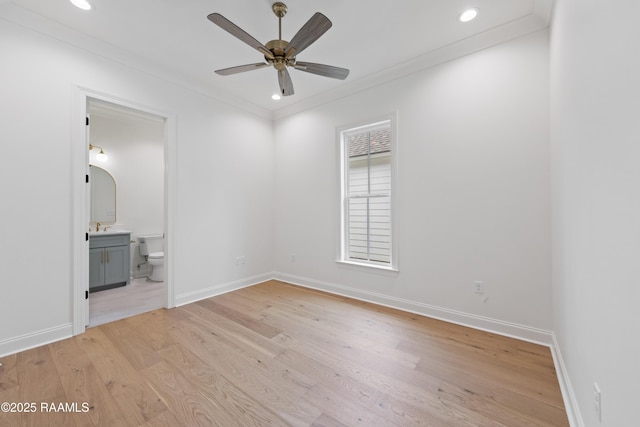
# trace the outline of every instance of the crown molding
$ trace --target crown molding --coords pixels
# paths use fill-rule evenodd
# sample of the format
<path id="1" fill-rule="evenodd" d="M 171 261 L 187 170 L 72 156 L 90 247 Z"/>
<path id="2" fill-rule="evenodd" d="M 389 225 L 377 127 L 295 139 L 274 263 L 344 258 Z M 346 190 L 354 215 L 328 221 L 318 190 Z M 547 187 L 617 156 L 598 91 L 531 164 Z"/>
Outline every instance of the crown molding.
<path id="1" fill-rule="evenodd" d="M 440 48 L 359 79 L 346 82 L 339 87 L 289 105 L 271 110 L 262 107 L 241 98 L 221 88 L 210 85 L 199 77 L 172 69 L 110 44 L 83 34 L 25 9 L 7 0 L 0 0 L 0 18 L 83 51 L 85 54 L 110 60 L 123 66 L 174 84 L 184 89 L 208 98 L 266 119 L 277 120 L 305 111 L 401 78 L 479 51 L 535 32 L 548 27 L 552 12 L 554 0 L 534 0 L 531 11 L 528 15 Z"/>
<path id="2" fill-rule="evenodd" d="M 432 51 L 360 79 L 348 82 L 339 87 L 291 105 L 273 111 L 273 119 L 278 120 L 303 111 L 320 106 L 374 87 L 379 86 L 438 65 L 536 32 L 548 28 L 551 8 L 552 0 L 538 0 L 530 14 L 526 16 Z"/>
<path id="3" fill-rule="evenodd" d="M 0 1 L 0 18 L 6 21 L 80 50 L 85 54 L 109 60 L 122 66 L 176 85 L 184 89 L 264 118 L 272 119 L 271 111 L 244 100 L 222 89 L 210 87 L 198 77 L 190 76 L 120 48 L 77 31 L 23 8 L 11 2 Z"/>

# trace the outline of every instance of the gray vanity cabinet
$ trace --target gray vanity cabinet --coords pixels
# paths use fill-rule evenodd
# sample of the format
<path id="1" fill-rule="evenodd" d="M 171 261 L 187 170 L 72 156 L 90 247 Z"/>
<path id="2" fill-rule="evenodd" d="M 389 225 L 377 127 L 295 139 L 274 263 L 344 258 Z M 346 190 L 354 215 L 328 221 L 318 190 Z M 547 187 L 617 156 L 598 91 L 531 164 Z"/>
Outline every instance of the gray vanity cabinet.
<path id="1" fill-rule="evenodd" d="M 106 234 L 95 234 L 90 236 L 89 247 L 89 291 L 92 292 L 126 285 L 129 281 L 130 271 L 130 233 L 110 233 Z"/>

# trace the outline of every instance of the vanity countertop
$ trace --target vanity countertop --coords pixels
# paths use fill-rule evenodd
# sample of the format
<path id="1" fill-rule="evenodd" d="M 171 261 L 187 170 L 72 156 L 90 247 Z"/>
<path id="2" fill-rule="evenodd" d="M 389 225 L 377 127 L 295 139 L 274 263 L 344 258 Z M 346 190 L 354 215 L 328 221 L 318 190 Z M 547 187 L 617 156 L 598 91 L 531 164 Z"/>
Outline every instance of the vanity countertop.
<path id="1" fill-rule="evenodd" d="M 101 231 L 95 232 L 97 231 L 91 231 L 89 232 L 89 236 L 103 236 L 110 235 L 127 234 L 131 234 L 131 231 L 127 230 L 117 229 L 114 230 L 108 229 L 105 231 Z"/>

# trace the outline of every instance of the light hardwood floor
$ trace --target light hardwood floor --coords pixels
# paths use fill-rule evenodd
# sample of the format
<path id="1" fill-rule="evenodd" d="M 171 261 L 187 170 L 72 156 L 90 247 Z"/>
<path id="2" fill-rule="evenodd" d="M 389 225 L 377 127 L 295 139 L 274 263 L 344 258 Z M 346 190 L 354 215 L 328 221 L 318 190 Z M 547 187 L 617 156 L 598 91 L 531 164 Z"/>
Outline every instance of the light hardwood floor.
<path id="1" fill-rule="evenodd" d="M 79 413 L 0 413 L 0 426 L 138 426 L 412 426 L 567 426 L 568 423 L 549 348 L 275 281 L 271 281 L 171 310 L 162 309 L 89 329 L 85 334 L 0 359 L 0 402 L 77 402 Z M 81 413 L 83 401 L 90 405 L 90 411 Z"/>

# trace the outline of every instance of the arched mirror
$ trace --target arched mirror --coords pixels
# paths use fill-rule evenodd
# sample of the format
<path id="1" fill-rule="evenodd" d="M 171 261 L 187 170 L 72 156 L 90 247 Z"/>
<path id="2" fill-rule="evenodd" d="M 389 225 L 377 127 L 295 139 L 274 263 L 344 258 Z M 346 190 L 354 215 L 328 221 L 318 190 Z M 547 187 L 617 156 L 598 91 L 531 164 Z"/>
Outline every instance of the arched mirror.
<path id="1" fill-rule="evenodd" d="M 114 179 L 109 172 L 95 165 L 90 165 L 90 198 L 91 202 L 90 217 L 90 223 L 100 222 L 102 224 L 112 224 L 116 222 L 116 184 Z"/>

